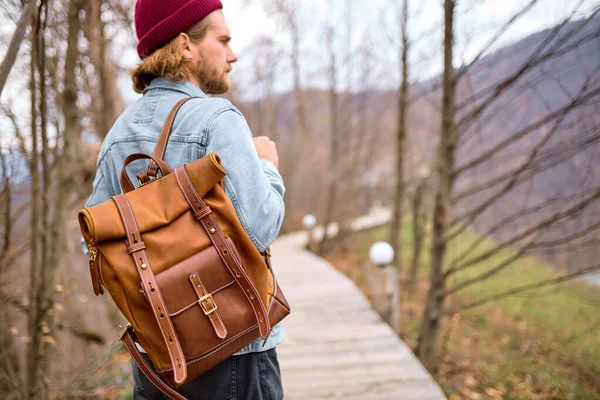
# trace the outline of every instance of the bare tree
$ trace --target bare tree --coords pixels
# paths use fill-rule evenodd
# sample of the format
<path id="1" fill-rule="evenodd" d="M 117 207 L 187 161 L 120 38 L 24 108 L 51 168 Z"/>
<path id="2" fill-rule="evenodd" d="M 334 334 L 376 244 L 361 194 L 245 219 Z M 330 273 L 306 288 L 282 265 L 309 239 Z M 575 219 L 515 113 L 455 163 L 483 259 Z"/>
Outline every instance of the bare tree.
<path id="1" fill-rule="evenodd" d="M 0 65 L 0 95 L 2 92 L 9 74 L 15 61 L 22 41 L 25 35 L 27 26 L 30 20 L 36 4 L 37 0 L 29 0 L 24 3 L 20 18 L 19 18 L 15 32 L 13 34 L 9 47 L 1 64 Z"/>
<path id="2" fill-rule="evenodd" d="M 427 303 L 422 319 L 422 323 L 416 353 L 427 369 L 434 370 L 437 360 L 437 350 L 441 315 L 443 311 L 444 297 L 439 294 L 444 290 L 443 267 L 447 243 L 443 239 L 451 210 L 451 195 L 453 179 L 451 171 L 453 170 L 456 144 L 456 134 L 454 116 L 455 112 L 456 90 L 455 70 L 453 66 L 454 26 L 454 15 L 456 2 L 452 0 L 444 0 L 444 63 L 443 82 L 442 121 L 439 146 L 436 165 L 436 170 L 439 181 L 439 185 L 436 192 L 433 219 L 433 231 L 431 253 L 431 264 L 430 287 Z"/>
<path id="3" fill-rule="evenodd" d="M 49 206 L 50 200 L 51 168 L 48 149 L 46 96 L 44 28 L 45 20 L 36 19 L 32 37 L 32 67 L 31 82 L 32 110 L 32 142 L 30 172 L 32 183 L 31 236 L 30 297 L 28 309 L 31 342 L 28 347 L 28 379 L 26 398 L 35 399 L 46 396 L 47 390 L 46 386 L 49 363 L 49 352 L 56 341 L 54 336 L 55 322 L 50 312 L 53 302 L 55 279 L 63 252 L 65 235 L 65 212 L 69 205 L 71 190 L 71 169 L 73 164 L 74 140 L 79 134 L 76 102 L 77 98 L 76 70 L 78 55 L 77 41 L 80 29 L 79 12 L 82 6 L 81 0 L 74 0 L 69 4 L 67 50 L 65 61 L 65 72 L 63 96 L 65 127 L 62 137 L 62 153 L 56 161 L 56 196 L 53 201 L 54 213 L 51 219 Z M 40 95 L 41 152 L 38 156 L 39 149 L 37 131 L 37 108 L 36 93 Z M 39 82 L 35 78 L 36 64 L 38 66 Z M 42 175 L 42 184 L 38 183 L 40 166 Z M 47 10 L 48 5 L 43 3 L 42 8 Z M 43 200 L 41 207 L 38 203 L 38 198 Z M 54 238 L 50 244 L 48 237 Z M 44 14 L 47 19 L 47 11 Z"/>
<path id="4" fill-rule="evenodd" d="M 280 18 L 284 31 L 289 34 L 291 43 L 290 55 L 292 74 L 295 118 L 294 131 L 298 133 L 294 138 L 290 147 L 291 151 L 287 154 L 289 161 L 285 164 L 289 165 L 288 172 L 283 174 L 286 179 L 286 184 L 287 192 L 284 200 L 287 214 L 293 216 L 295 213 L 295 200 L 297 192 L 300 188 L 299 181 L 300 176 L 296 173 L 299 168 L 301 160 L 299 152 L 297 150 L 299 143 L 303 143 L 305 147 L 311 148 L 312 138 L 308 125 L 305 95 L 302 82 L 301 51 L 301 32 L 300 7 L 297 0 L 270 0 L 267 4 L 267 8 Z M 289 224 L 290 219 L 288 218 L 285 223 Z M 282 169 L 285 169 L 284 164 Z"/>
<path id="5" fill-rule="evenodd" d="M 393 263 L 396 270 L 396 281 L 394 284 L 400 289 L 401 284 L 402 254 L 401 234 L 403 213 L 402 212 L 404 193 L 404 184 L 405 142 L 407 126 L 406 120 L 409 84 L 409 69 L 408 60 L 409 48 L 408 25 L 408 14 L 409 4 L 408 0 L 403 0 L 400 21 L 401 19 L 401 37 L 402 47 L 400 53 L 400 62 L 402 74 L 398 98 L 398 117 L 396 137 L 396 159 L 395 186 L 392 209 L 392 216 L 390 238 L 390 242 L 394 251 L 394 258 Z M 400 307 L 393 307 L 394 312 L 392 316 L 392 327 L 398 332 L 400 328 Z"/>
<path id="6" fill-rule="evenodd" d="M 3 230 L 1 238 L 0 261 L 0 292 L 3 291 L 4 281 L 5 274 L 11 264 L 11 245 L 14 239 L 13 199 L 14 193 L 14 182 L 15 161 L 10 159 L 10 153 L 0 146 L 0 167 L 1 171 L 0 194 L 0 204 L 2 211 L 1 223 Z M 15 349 L 14 342 L 14 329 L 5 328 L 0 330 L 0 371 L 5 372 L 0 375 L 0 392 L 9 394 L 17 392 L 20 388 L 19 381 L 19 368 L 18 355 Z M 11 312 L 7 306 L 5 300 L 0 298 L 0 320 L 7 321 L 11 320 Z"/>
<path id="7" fill-rule="evenodd" d="M 586 25 L 600 10 L 596 10 L 585 20 L 570 25 L 566 24 L 574 16 L 575 10 L 550 32 L 517 69 L 492 85 L 476 91 L 457 106 L 456 99 L 459 81 L 470 77 L 466 71 L 477 67 L 472 63 L 458 70 L 452 66 L 454 10 L 456 2 L 447 0 L 445 6 L 444 62 L 442 113 L 442 124 L 436 168 L 438 182 L 433 219 L 430 286 L 416 353 L 430 371 L 436 370 L 440 327 L 445 311 L 445 301 L 448 296 L 480 283 L 504 270 L 536 246 L 551 244 L 540 240 L 556 228 L 584 212 L 590 212 L 599 201 L 600 188 L 593 182 L 569 195 L 542 200 L 513 210 L 508 207 L 502 209 L 502 219 L 481 232 L 481 236 L 450 261 L 446 261 L 446 250 L 449 243 L 460 238 L 465 231 L 481 220 L 487 211 L 498 204 L 519 187 L 588 148 L 592 142 L 589 130 L 583 135 L 586 141 L 567 157 L 551 148 L 564 124 L 580 119 L 576 111 L 594 104 L 600 96 L 600 85 L 596 78 L 600 65 L 587 72 L 585 80 L 575 95 L 565 89 L 557 79 L 556 84 L 568 100 L 565 105 L 553 106 L 547 104 L 545 113 L 536 113 L 528 125 L 502 137 L 487 148 L 474 152 L 467 144 L 481 128 L 503 112 L 517 96 L 527 90 L 533 92 L 538 78 L 531 79 L 532 75 L 551 60 L 571 52 L 600 35 L 599 31 L 583 32 Z M 571 279 L 578 274 L 574 273 L 553 280 L 529 284 L 473 302 L 468 308 L 523 291 Z M 463 184 L 458 193 L 454 193 L 456 181 L 486 164 L 485 182 L 479 183 Z M 557 243 L 564 244 L 591 233 L 600 225 L 592 224 L 572 234 L 563 234 Z M 450 285 L 448 278 L 485 262 L 490 263 L 470 277 Z M 503 232 L 502 239 L 489 249 L 478 251 L 485 238 Z M 508 155 L 514 162 L 495 169 L 488 166 Z M 502 28 L 502 32 L 533 5 L 533 0 Z M 459 150 L 468 155 L 467 161 L 456 167 L 455 162 Z M 598 268 L 593 266 L 581 269 L 586 273 Z M 573 135 L 576 131 L 573 124 L 569 130 Z M 512 252 L 502 253 L 511 247 Z"/>
<path id="8" fill-rule="evenodd" d="M 424 202 L 425 192 L 427 192 L 429 180 L 425 173 L 417 179 L 414 190 L 412 194 L 411 205 L 413 247 L 409 273 L 408 274 L 407 287 L 410 296 L 414 293 L 422 253 L 423 243 L 425 236 L 425 232 L 427 215 Z"/>
<path id="9" fill-rule="evenodd" d="M 116 66 L 110 55 L 111 39 L 105 35 L 105 24 L 102 19 L 102 6 L 107 3 L 106 0 L 93 0 L 85 3 L 85 22 L 82 26 L 89 48 L 90 61 L 94 68 L 94 73 L 91 79 L 89 92 L 96 92 L 92 99 L 94 114 L 92 118 L 95 125 L 95 131 L 103 139 L 123 109 L 123 101 L 120 95 L 117 80 L 118 75 Z"/>
<path id="10" fill-rule="evenodd" d="M 328 190 L 326 200 L 325 216 L 323 224 L 324 230 L 322 238 L 319 243 L 317 252 L 322 255 L 325 251 L 325 246 L 329 237 L 329 227 L 334 218 L 334 210 L 336 202 L 337 186 L 339 185 L 338 164 L 339 138 L 340 133 L 338 123 L 338 88 L 337 77 L 338 73 L 336 57 L 335 43 L 335 31 L 333 25 L 327 26 L 325 35 L 327 43 L 330 61 L 329 66 L 329 80 L 330 84 L 329 95 L 330 119 L 330 128 L 329 132 L 330 138 L 328 157 L 329 162 L 327 178 L 328 180 Z"/>
<path id="11" fill-rule="evenodd" d="M 29 305 L 37 304 L 40 291 L 39 271 L 41 266 L 40 247 L 40 223 L 41 211 L 40 196 L 41 192 L 40 185 L 37 120 L 38 116 L 37 96 L 38 88 L 36 74 L 36 59 L 38 55 L 38 48 L 39 20 L 35 19 L 32 25 L 30 75 L 31 109 L 31 153 L 30 158 L 31 196 L 31 210 L 30 222 L 31 226 L 30 265 L 30 272 Z M 27 370 L 27 391 L 23 394 L 26 399 L 34 399 L 37 393 L 42 393 L 43 378 L 39 363 L 43 344 L 41 343 L 42 329 L 41 325 L 42 319 L 38 317 L 36 306 L 29 308 L 29 329 L 31 341 L 28 347 Z"/>

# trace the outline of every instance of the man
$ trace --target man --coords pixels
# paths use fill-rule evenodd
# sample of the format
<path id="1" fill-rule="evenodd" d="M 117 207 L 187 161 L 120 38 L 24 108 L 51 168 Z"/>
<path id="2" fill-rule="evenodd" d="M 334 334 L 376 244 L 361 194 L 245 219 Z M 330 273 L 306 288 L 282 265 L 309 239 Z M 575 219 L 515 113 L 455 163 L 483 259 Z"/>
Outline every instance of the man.
<path id="1" fill-rule="evenodd" d="M 257 248 L 262 251 L 274 241 L 280 229 L 284 214 L 283 197 L 285 191 L 283 181 L 278 171 L 278 154 L 275 144 L 266 137 L 253 138 L 243 115 L 226 99 L 207 97 L 227 92 L 230 87 L 229 73 L 237 58 L 229 46 L 230 33 L 225 23 L 220 0 L 138 0 L 135 7 L 135 26 L 139 42 L 137 49 L 142 62 L 131 73 L 135 91 L 144 95 L 125 110 L 106 136 L 99 154 L 93 193 L 86 206 L 92 206 L 104 201 L 121 192 L 118 176 L 126 156 L 133 153 L 152 153 L 162 127 L 170 110 L 180 99 L 191 96 L 198 97 L 184 104 L 176 117 L 164 159 L 173 169 L 214 152 L 218 153 L 227 174 L 224 180 L 225 189 L 233 204 L 242 224 Z M 283 341 L 282 327 L 276 324 L 264 346 L 260 338 L 193 381 L 177 390 L 189 399 L 250 399 L 255 400 L 284 398 L 275 347 Z M 162 395 L 133 363 L 134 399 L 164 399 Z M 130 178 L 135 182 L 135 165 L 140 171 L 145 165 L 139 161 L 130 168 Z"/>

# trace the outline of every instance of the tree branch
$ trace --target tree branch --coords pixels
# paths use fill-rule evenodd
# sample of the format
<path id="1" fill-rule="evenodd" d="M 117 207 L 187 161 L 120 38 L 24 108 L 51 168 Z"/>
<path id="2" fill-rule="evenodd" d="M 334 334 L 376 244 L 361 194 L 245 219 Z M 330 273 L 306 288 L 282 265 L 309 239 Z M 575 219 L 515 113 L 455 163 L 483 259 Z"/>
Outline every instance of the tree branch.
<path id="1" fill-rule="evenodd" d="M 470 169 L 486 161 L 496 153 L 509 145 L 515 141 L 525 136 L 532 131 L 540 128 L 562 115 L 600 95 L 600 87 L 591 90 L 586 94 L 579 97 L 574 100 L 569 104 L 548 114 L 544 117 L 505 139 L 481 155 L 471 160 L 456 168 L 454 171 L 455 177 Z"/>
<path id="2" fill-rule="evenodd" d="M 15 61 L 22 41 L 25 35 L 26 29 L 37 0 L 30 0 L 24 4 L 16 29 L 13 35 L 5 56 L 0 66 L 0 95 L 2 92 L 10 71 Z"/>
<path id="3" fill-rule="evenodd" d="M 520 175 L 532 164 L 536 156 L 543 146 L 550 140 L 566 117 L 569 111 L 577 104 L 577 100 L 587 88 L 587 82 L 578 95 L 565 110 L 555 121 L 554 125 L 530 152 L 527 159 L 514 173 L 508 182 L 491 196 L 484 202 L 473 210 L 466 213 L 467 215 L 455 217 L 450 226 L 454 226 L 457 222 L 465 219 L 469 220 L 455 231 L 450 233 L 446 236 L 446 240 L 451 240 L 457 237 L 465 230 L 467 226 L 471 224 L 487 209 L 513 188 L 516 184 Z"/>
<path id="4" fill-rule="evenodd" d="M 106 339 L 100 334 L 96 332 L 73 327 L 63 323 L 59 323 L 57 326 L 58 329 L 65 331 L 85 341 L 96 343 L 102 345 L 106 344 Z M 6 303 L 15 307 L 20 311 L 27 313 L 29 312 L 29 305 L 24 301 L 0 290 L 0 302 Z"/>
<path id="5" fill-rule="evenodd" d="M 538 0 L 530 0 L 530 2 L 522 9 L 518 12 L 497 31 L 496 33 L 481 50 L 469 64 L 461 68 L 459 72 L 457 73 L 456 78 L 457 81 L 461 79 L 469 70 L 489 49 L 506 31 L 513 23 L 532 8 Z"/>
<path id="6" fill-rule="evenodd" d="M 529 228 L 522 233 L 516 235 L 512 238 L 498 245 L 492 249 L 459 265 L 447 269 L 445 273 L 446 276 L 450 275 L 474 265 L 491 257 L 501 250 L 530 236 L 554 224 L 560 220 L 569 217 L 578 213 L 594 201 L 600 198 L 600 189 L 597 189 L 591 196 L 568 209 L 568 210 L 551 215 L 550 217 Z"/>
<path id="7" fill-rule="evenodd" d="M 600 270 L 600 264 L 596 265 L 574 273 L 557 278 L 550 279 L 526 285 L 523 285 L 513 289 L 472 302 L 459 308 L 447 312 L 447 314 L 453 314 L 477 307 L 495 301 L 511 296 L 528 291 L 568 281 L 581 276 L 587 274 Z"/>
<path id="8" fill-rule="evenodd" d="M 545 53 L 540 55 L 544 49 L 558 34 L 567 22 L 571 19 L 578 7 L 576 7 L 569 16 L 564 19 L 562 23 L 554 27 L 552 31 L 536 49 L 525 63 L 513 74 L 501 82 L 488 89 L 484 89 L 479 93 L 486 92 L 491 89 L 491 94 L 476 108 L 460 119 L 457 126 L 462 127 L 466 122 L 470 121 L 475 117 L 480 114 L 499 97 L 500 94 L 505 91 L 519 81 L 525 74 L 536 66 L 552 58 L 558 50 L 574 33 L 567 34 L 555 42 L 551 48 Z M 579 27 L 579 31 L 600 11 L 600 7 Z M 568 51 L 570 51 L 578 47 L 578 41 L 570 45 Z M 459 105 L 457 109 L 460 110 L 468 102 L 466 101 Z"/>

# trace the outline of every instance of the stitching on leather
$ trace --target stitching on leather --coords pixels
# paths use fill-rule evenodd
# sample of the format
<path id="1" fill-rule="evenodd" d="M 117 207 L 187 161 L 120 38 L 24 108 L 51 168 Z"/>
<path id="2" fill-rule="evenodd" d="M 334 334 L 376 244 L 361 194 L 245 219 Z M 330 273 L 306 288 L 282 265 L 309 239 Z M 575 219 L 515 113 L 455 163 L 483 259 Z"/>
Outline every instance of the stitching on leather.
<path id="1" fill-rule="evenodd" d="M 139 237 L 139 241 L 142 241 L 141 236 L 141 234 L 134 214 L 130 204 L 128 200 L 123 195 L 123 199 L 125 203 L 128 207 L 131 212 L 132 220 L 135 227 L 136 233 L 137 233 Z"/>
<path id="2" fill-rule="evenodd" d="M 154 302 L 152 298 L 153 297 L 149 292 L 148 294 L 148 299 L 152 308 L 152 311 L 157 321 L 156 321 L 158 325 L 164 340 L 166 339 L 166 336 L 159 318 L 156 317 L 160 317 L 156 314 L 156 308 Z M 141 279 L 144 279 L 144 275 L 137 262 L 137 259 L 134 255 L 134 262 L 138 271 L 140 275 Z M 171 360 L 173 360 L 173 358 L 171 350 L 169 345 L 165 340 L 165 344 L 169 353 Z M 144 254 L 142 254 L 142 257 L 146 258 Z M 158 291 L 159 296 L 160 295 L 160 291 Z M 167 312 L 166 308 L 164 312 Z M 164 303 L 160 305 L 164 305 Z"/>
<path id="3" fill-rule="evenodd" d="M 106 287 L 106 285 L 104 280 L 102 271 L 101 266 L 102 268 L 101 258 L 103 257 L 100 251 L 98 251 L 98 263 L 97 268 L 99 275 L 100 279 L 100 283 L 105 289 Z"/>
<path id="4" fill-rule="evenodd" d="M 154 385 L 168 393 L 170 398 L 171 397 L 174 399 L 183 399 L 185 398 L 175 391 L 160 379 L 157 376 L 152 370 L 137 348 L 135 346 L 134 340 L 131 333 L 127 333 L 122 341 L 132 358 L 135 362 L 141 371 Z"/>
<path id="5" fill-rule="evenodd" d="M 260 296 L 256 296 L 258 293 L 254 289 L 255 297 L 264 316 L 265 325 L 267 325 L 267 319 L 268 317 L 264 305 Z M 249 289 L 252 291 L 253 287 L 250 280 L 245 271 L 240 265 L 238 268 L 241 272 L 241 274 L 245 279 Z M 208 217 L 215 226 L 217 232 L 223 241 L 223 242 L 227 242 L 222 234 L 222 233 L 212 215 Z M 260 318 L 258 314 L 255 309 L 255 315 Z M 252 301 L 247 294 L 247 296 L 252 304 L 254 303 Z M 263 328 L 262 327 L 260 323 L 259 322 L 259 327 Z M 234 257 L 230 257 L 235 261 Z"/>
<path id="6" fill-rule="evenodd" d="M 215 308 L 214 314 L 221 327 L 224 332 L 222 335 L 225 337 L 227 333 L 227 329 L 226 329 L 222 320 L 217 310 Z M 191 276 L 195 276 L 199 283 L 201 287 L 203 292 L 208 294 L 208 292 L 201 279 L 199 275 L 199 274 L 196 273 Z M 215 332 L 220 339 L 222 337 L 221 336 L 218 331 L 219 327 L 216 326 L 214 321 L 213 320 L 209 314 L 208 318 L 212 325 L 215 330 Z M 217 305 L 213 298 L 212 301 L 216 308 L 218 306 Z M 201 307 L 202 309 L 202 305 L 200 305 Z"/>
<path id="7" fill-rule="evenodd" d="M 268 315 L 261 298 L 257 295 L 256 290 L 252 290 L 253 287 L 249 278 L 241 265 L 237 267 L 241 272 L 241 276 L 244 277 L 245 282 L 243 283 L 248 287 L 242 287 L 244 293 L 251 305 L 254 313 L 258 320 L 260 321 L 261 317 L 257 311 L 254 303 L 247 292 L 248 289 L 254 292 L 256 302 L 258 303 L 261 312 L 262 312 L 265 329 L 268 329 Z M 224 244 L 227 246 L 226 241 L 220 229 L 213 216 L 209 213 L 208 218 L 213 225 L 216 231 Z M 186 170 L 184 168 L 181 172 L 186 180 L 186 182 L 192 189 L 193 194 L 197 199 L 198 195 L 192 185 Z M 230 271 L 231 269 L 225 256 L 220 253 L 217 248 L 218 254 Z M 206 231 L 210 231 L 206 225 L 203 219 L 199 221 L 201 222 Z M 263 324 L 259 323 L 259 328 L 262 338 Z M 209 234 L 211 241 L 217 247 L 218 247 L 213 237 Z M 184 194 L 189 203 L 189 199 L 184 190 Z M 235 264 L 236 262 L 235 257 L 231 256 Z M 200 205 L 204 204 L 200 198 Z M 179 180 L 178 183 L 182 184 Z M 238 280 L 236 276 L 236 281 Z"/>
<path id="8" fill-rule="evenodd" d="M 242 261 L 235 245 L 231 237 L 227 237 L 226 242 L 229 246 L 234 258 L 239 264 L 240 266 L 242 265 Z"/>
<path id="9" fill-rule="evenodd" d="M 199 202 L 199 206 L 202 208 L 207 207 L 206 205 L 201 198 L 194 188 L 193 185 L 190 180 L 186 170 L 184 168 L 182 171 L 183 176 L 186 181 L 188 185 L 188 189 L 190 189 L 192 196 Z M 188 201 L 191 207 L 192 203 L 193 202 L 190 202 L 188 197 Z"/>
<path id="10" fill-rule="evenodd" d="M 188 364 L 192 364 L 195 362 L 200 361 L 204 358 L 208 357 L 225 346 L 245 335 L 249 333 L 258 327 L 258 324 L 255 324 L 250 327 L 234 336 L 233 336 L 220 344 L 212 348 L 206 352 L 198 356 L 189 357 L 184 355 L 187 360 L 191 360 L 186 363 Z M 174 370 L 171 368 L 170 369 L 156 370 L 160 373 L 167 372 Z"/>
<path id="11" fill-rule="evenodd" d="M 168 314 L 172 317 L 175 317 L 195 306 L 197 305 L 197 301 L 194 301 L 194 302 L 186 306 L 180 310 L 172 313 L 173 314 Z M 235 284 L 235 280 L 217 289 L 210 294 L 214 295 L 224 289 L 234 284 Z"/>
<path id="12" fill-rule="evenodd" d="M 268 307 L 268 311 L 266 312 L 270 313 L 272 306 L 273 302 L 273 298 L 278 294 L 278 283 L 275 275 L 271 268 L 269 271 L 271 274 L 273 278 L 274 284 L 274 289 L 272 294 L 270 294 L 271 298 L 271 300 Z"/>
<path id="13" fill-rule="evenodd" d="M 164 310 L 165 315 L 167 316 L 166 321 L 173 335 L 173 341 L 174 345 L 180 354 L 184 356 L 179 340 L 178 336 L 176 335 L 174 327 L 171 320 L 168 316 L 168 310 L 165 303 L 161 292 L 158 286 L 156 291 L 159 297 Z M 166 339 L 166 334 L 165 336 L 159 321 L 159 326 L 163 332 L 163 339 L 165 339 L 165 343 L 168 350 L 170 347 L 169 343 Z M 143 250 L 142 256 L 149 265 L 149 262 L 145 253 Z M 155 280 L 152 271 L 150 270 L 151 275 L 152 273 L 153 280 Z M 170 349 L 169 352 L 171 354 Z M 151 295 L 148 296 L 151 297 Z M 184 362 L 184 360 L 181 361 Z"/>
<path id="14" fill-rule="evenodd" d="M 215 290 L 211 293 L 213 295 L 230 286 L 234 284 L 235 284 L 235 280 L 232 281 Z"/>
<path id="15" fill-rule="evenodd" d="M 262 313 L 264 317 L 265 325 L 265 329 L 268 329 L 266 325 L 268 325 L 267 319 L 268 317 L 266 310 L 259 295 L 257 290 L 256 290 L 241 264 L 237 264 L 238 269 L 246 282 L 247 287 L 244 291 L 249 290 L 254 293 L 256 302 L 259 306 Z M 255 310 L 255 306 L 251 298 L 247 295 L 253 307 L 255 314 L 260 321 L 260 314 Z M 227 242 L 219 229 L 217 229 L 217 232 L 225 244 Z M 212 223 L 216 226 L 218 225 L 211 214 L 210 218 Z M 259 321 L 259 327 L 262 332 L 262 325 Z M 235 264 L 237 260 L 232 256 L 231 256 Z"/>
<path id="16" fill-rule="evenodd" d="M 193 210 L 192 204 L 193 204 L 189 198 L 183 185 L 179 177 L 179 174 L 181 174 L 181 169 L 179 169 L 184 167 L 181 167 L 176 170 L 176 178 L 178 182 L 178 186 L 180 187 L 181 191 L 186 199 L 188 203 L 188 204 Z"/>
<path id="17" fill-rule="evenodd" d="M 166 321 L 173 333 L 174 339 L 174 344 L 179 353 L 185 357 L 179 343 L 178 337 L 176 336 L 174 328 L 169 317 Z M 169 353 L 171 360 L 174 361 L 173 354 L 160 320 L 158 318 L 157 322 L 163 336 L 163 340 L 165 340 L 165 344 Z M 123 200 L 127 205 L 131 213 L 131 217 L 141 241 L 141 237 L 133 211 L 129 203 L 125 197 L 121 194 Z M 161 306 L 163 306 L 165 314 L 168 316 L 168 311 L 161 293 L 157 287 L 157 293 L 160 300 Z M 135 264 L 141 279 L 144 279 L 144 275 L 137 261 L 137 256 L 134 256 L 134 262 Z M 152 296 L 149 292 L 148 297 L 153 308 L 153 314 L 157 317 L 154 303 L 152 299 Z M 150 264 L 143 248 L 141 251 L 142 252 L 141 256 L 148 265 Z M 155 281 L 153 273 L 150 269 L 149 274 Z"/>
<path id="18" fill-rule="evenodd" d="M 286 306 L 284 305 L 282 301 L 281 301 L 277 298 L 273 296 L 272 299 L 278 302 L 286 311 L 290 312 L 290 309 Z"/>
<path id="19" fill-rule="evenodd" d="M 143 250 L 147 247 L 145 245 L 143 242 L 133 245 L 127 246 L 127 250 L 129 254 Z"/>
<path id="20" fill-rule="evenodd" d="M 187 182 L 188 186 L 190 189 L 192 194 L 196 200 L 198 200 L 201 206 L 206 206 L 197 192 L 193 186 L 193 185 L 186 170 L 184 168 L 183 172 L 183 176 Z"/>
<path id="21" fill-rule="evenodd" d="M 246 282 L 244 284 L 250 287 L 244 287 L 243 283 L 242 285 L 241 284 L 244 294 L 250 303 L 252 307 L 254 313 L 258 320 L 260 320 L 260 316 L 256 309 L 256 306 L 248 294 L 247 289 L 253 290 L 248 277 L 243 269 L 238 267 L 241 271 L 241 275 L 245 278 Z M 223 236 L 219 227 L 214 219 L 212 215 L 208 214 L 208 218 L 213 224 L 216 231 L 219 235 L 222 241 L 227 245 L 224 236 Z M 262 299 L 258 298 L 257 301 L 265 318 L 263 318 L 266 322 L 267 316 L 266 311 L 262 303 Z M 231 272 L 231 269 L 224 255 L 220 253 L 217 248 L 217 252 L 224 263 Z M 191 182 L 184 168 L 180 173 L 182 173 L 188 184 L 191 186 Z M 199 220 L 207 232 L 210 231 L 206 225 L 204 220 Z M 209 237 L 214 246 L 218 247 L 213 237 L 209 233 Z M 188 202 L 191 203 L 187 195 L 185 190 L 182 190 Z M 195 197 L 197 196 L 196 190 L 191 190 Z M 181 186 L 181 181 L 178 179 L 178 182 Z M 239 281 L 236 276 L 235 280 L 239 282 Z M 235 264 L 235 258 L 231 257 L 234 261 Z M 176 173 L 176 175 L 177 179 L 178 177 Z"/>
<path id="22" fill-rule="evenodd" d="M 186 357 L 189 361 L 190 364 L 199 361 L 203 358 L 205 358 L 211 355 L 211 353 L 218 351 L 221 348 L 235 340 L 255 329 L 258 327 L 258 324 L 255 324 L 244 331 L 239 333 L 221 344 L 214 347 L 207 352 L 199 356 L 191 357 Z"/>
<path id="23" fill-rule="evenodd" d="M 125 216 L 121 207 L 120 200 L 121 196 L 124 196 L 124 194 L 119 194 L 121 195 L 114 196 L 113 199 L 114 200 L 120 214 L 126 232 L 127 238 L 127 243 L 129 240 L 130 234 L 128 226 Z"/>
<path id="24" fill-rule="evenodd" d="M 154 302 L 152 299 L 152 295 L 148 292 L 148 300 L 152 308 L 152 311 L 157 321 L 156 321 L 163 337 L 163 340 L 166 339 L 166 336 L 160 322 L 160 319 L 157 318 L 156 309 Z M 141 270 L 137 262 L 137 259 L 134 255 L 134 262 L 135 264 L 141 279 L 144 279 L 144 275 Z M 169 345 L 165 340 L 165 344 L 169 353 L 171 360 L 173 360 L 173 358 L 171 350 Z M 146 258 L 144 254 L 142 254 L 142 257 Z M 145 288 L 145 284 L 143 283 L 143 284 Z M 160 290 L 159 292 L 158 290 L 159 294 L 160 296 Z M 164 305 L 164 303 L 160 305 Z M 165 312 L 167 311 L 165 308 Z"/>
<path id="25" fill-rule="evenodd" d="M 240 285 L 245 296 L 251 305 L 254 313 L 258 320 L 259 317 L 256 310 L 254 303 L 247 293 L 245 285 L 247 285 L 247 282 L 242 282 L 242 280 L 235 277 L 234 278 Z M 222 261 L 226 266 L 231 274 L 231 268 L 229 264 L 223 255 L 217 249 L 217 253 L 218 253 Z M 215 226 L 216 232 L 218 232 L 222 238 L 220 230 L 211 216 L 208 217 Z M 203 225 L 204 229 L 208 231 L 208 228 L 204 220 L 200 220 L 200 223 Z M 212 243 L 216 246 L 215 239 L 209 234 Z M 241 277 L 244 276 L 242 272 Z"/>
<path id="26" fill-rule="evenodd" d="M 194 218 L 197 220 L 201 219 L 205 217 L 209 214 L 213 212 L 212 211 L 209 206 L 206 206 L 206 204 L 203 208 L 194 213 Z"/>

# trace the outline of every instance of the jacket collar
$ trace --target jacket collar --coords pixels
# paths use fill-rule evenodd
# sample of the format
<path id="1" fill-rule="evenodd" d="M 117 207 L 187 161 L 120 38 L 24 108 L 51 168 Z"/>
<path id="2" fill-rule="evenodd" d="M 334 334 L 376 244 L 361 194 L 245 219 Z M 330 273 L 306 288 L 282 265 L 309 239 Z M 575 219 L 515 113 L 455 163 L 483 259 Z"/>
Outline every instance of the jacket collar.
<path id="1" fill-rule="evenodd" d="M 143 91 L 144 95 L 150 90 L 161 89 L 165 89 L 178 91 L 186 94 L 193 97 L 208 97 L 202 90 L 190 82 L 188 81 L 170 81 L 163 77 L 159 77 L 152 80 L 149 86 Z"/>

